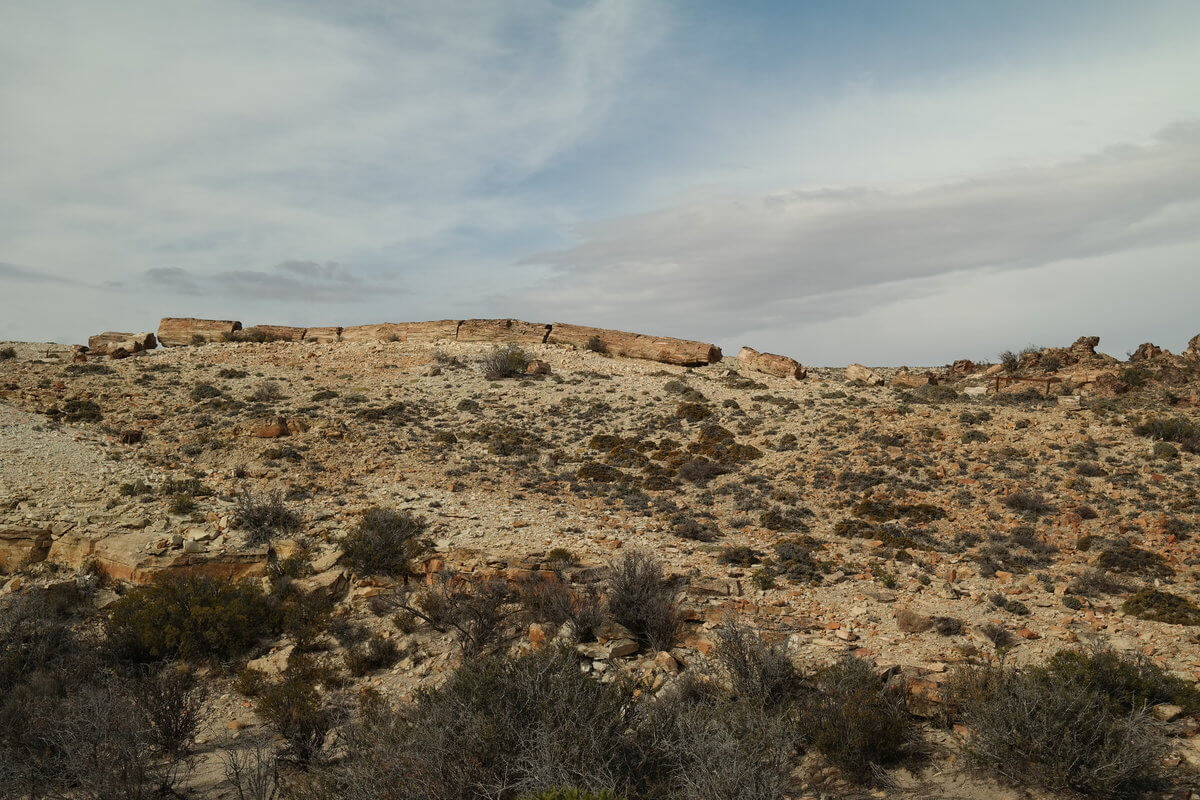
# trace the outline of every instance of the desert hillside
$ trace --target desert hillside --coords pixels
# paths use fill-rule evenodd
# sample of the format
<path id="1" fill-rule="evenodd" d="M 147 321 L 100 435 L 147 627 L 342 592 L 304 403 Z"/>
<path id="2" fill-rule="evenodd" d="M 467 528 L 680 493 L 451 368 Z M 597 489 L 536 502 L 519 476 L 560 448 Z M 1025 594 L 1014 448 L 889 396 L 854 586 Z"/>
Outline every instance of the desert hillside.
<path id="1" fill-rule="evenodd" d="M 632 797 L 1014 797 L 1032 785 L 1046 796 L 1190 796 L 1200 758 L 1200 589 L 1200 341 L 1179 356 L 1146 344 L 1124 362 L 1096 352 L 1097 338 L 998 357 L 999 363 L 912 368 L 816 367 L 746 348 L 735 358 L 706 343 L 506 320 L 310 329 L 167 320 L 157 334 L 104 334 L 87 347 L 13 342 L 0 346 L 0 662 L 7 716 L 36 699 L 34 720 L 2 721 L 8 796 L 116 797 L 90 785 L 97 768 L 72 762 L 73 785 L 51 789 L 67 748 L 53 711 L 83 691 L 66 676 L 112 674 L 108 703 L 148 681 L 196 717 L 163 756 L 131 734 L 140 753 L 114 782 L 197 797 L 537 797 L 559 786 Z M 553 701 L 616 709 L 626 723 L 601 731 L 585 709 L 563 708 L 559 738 L 587 726 L 577 750 L 557 743 L 556 772 L 526 739 L 502 781 L 481 754 L 430 739 L 435 727 L 481 742 L 447 692 L 478 697 L 527 668 L 531 658 L 610 692 Z M 702 724 L 684 712 L 657 731 L 666 767 L 615 763 L 644 715 L 686 702 L 730 705 Z M 1002 707 L 1027 702 L 1037 680 L 1044 727 L 992 743 Z M 1063 721 L 1109 737 L 1062 747 Z M 1050 768 L 1048 736 L 1076 764 Z M 535 736 L 544 730 L 523 717 L 504 724 Z M 475 765 L 472 776 L 442 774 L 461 760 Z M 369 749 L 385 740 L 401 768 Z M 706 774 L 713 758 L 726 765 L 723 778 Z M 112 769 L 123 743 L 101 759 Z M 53 629 L 55 645 L 31 645 Z"/>

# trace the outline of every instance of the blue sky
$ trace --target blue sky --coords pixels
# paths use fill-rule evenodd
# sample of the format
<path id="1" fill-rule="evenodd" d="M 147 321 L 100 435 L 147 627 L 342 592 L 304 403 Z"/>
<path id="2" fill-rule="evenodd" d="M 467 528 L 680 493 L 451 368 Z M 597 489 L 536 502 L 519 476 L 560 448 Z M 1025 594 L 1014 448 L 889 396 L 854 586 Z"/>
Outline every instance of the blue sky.
<path id="1" fill-rule="evenodd" d="M 198 2 L 9 0 L 0 14 L 0 339 L 79 341 L 102 329 L 152 329 L 163 315 L 220 316 L 252 323 L 340 324 L 481 315 L 579 322 L 776 350 L 810 363 L 928 364 L 1094 334 L 1117 356 L 1147 340 L 1178 350 L 1200 327 L 1193 299 L 1200 294 L 1200 5 L 1193 2 L 651 2 L 640 0 L 481 2 Z"/>

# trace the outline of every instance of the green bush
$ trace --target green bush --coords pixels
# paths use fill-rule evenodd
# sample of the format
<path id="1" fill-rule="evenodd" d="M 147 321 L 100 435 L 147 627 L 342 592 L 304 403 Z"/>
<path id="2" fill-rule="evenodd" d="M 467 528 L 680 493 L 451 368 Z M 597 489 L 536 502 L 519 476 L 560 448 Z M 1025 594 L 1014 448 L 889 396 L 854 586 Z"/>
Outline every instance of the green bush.
<path id="1" fill-rule="evenodd" d="M 174 576 L 163 572 L 151 584 L 134 588 L 113 604 L 108 625 L 110 637 L 124 656 L 141 661 L 172 659 L 197 661 L 209 658 L 227 660 L 243 654 L 268 633 L 278 629 L 278 611 L 270 599 L 252 582 L 235 583 L 198 576 Z"/>
<path id="2" fill-rule="evenodd" d="M 1155 440 L 1182 443 L 1200 439 L 1200 424 L 1180 415 L 1172 418 L 1151 418 L 1143 421 L 1134 428 L 1135 433 Z"/>
<path id="3" fill-rule="evenodd" d="M 0 349 L 0 361 L 15 359 L 17 354 L 15 348 L 10 346 Z"/>
<path id="4" fill-rule="evenodd" d="M 1124 656 L 1109 649 L 1068 649 L 1057 652 L 1039 670 L 1070 684 L 1092 687 L 1100 692 L 1120 711 L 1128 712 L 1163 703 L 1179 705 L 1188 713 L 1200 712 L 1200 692 L 1189 682 L 1170 674 L 1143 656 Z"/>
<path id="5" fill-rule="evenodd" d="M 404 575 L 412 569 L 412 562 L 426 547 L 421 538 L 427 527 L 427 521 L 406 510 L 399 511 L 381 508 L 373 508 L 364 513 L 356 527 L 347 535 L 342 544 L 346 562 L 361 574 Z"/>
<path id="6" fill-rule="evenodd" d="M 1179 625 L 1194 626 L 1200 625 L 1200 607 L 1187 598 L 1168 592 L 1147 586 L 1134 593 L 1122 605 L 1122 612 L 1141 619 Z"/>

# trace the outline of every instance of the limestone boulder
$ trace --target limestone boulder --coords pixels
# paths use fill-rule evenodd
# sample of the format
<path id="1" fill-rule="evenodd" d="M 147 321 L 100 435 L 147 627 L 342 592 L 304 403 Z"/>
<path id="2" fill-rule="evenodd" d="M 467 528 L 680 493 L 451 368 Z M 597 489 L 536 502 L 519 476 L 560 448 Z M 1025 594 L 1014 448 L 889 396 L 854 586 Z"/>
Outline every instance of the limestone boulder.
<path id="1" fill-rule="evenodd" d="M 165 347 L 184 346 L 200 343 L 224 341 L 235 332 L 242 330 L 240 321 L 190 318 L 172 318 L 168 317 L 161 320 L 157 333 L 157 341 Z"/>
<path id="2" fill-rule="evenodd" d="M 714 344 L 668 337 L 659 337 L 606 329 L 560 323 L 554 323 L 551 327 L 547 341 L 551 343 L 567 344 L 581 350 L 595 348 L 613 356 L 642 359 L 682 366 L 699 366 L 719 362 L 722 357 L 721 349 Z"/>
<path id="3" fill-rule="evenodd" d="M 760 352 L 750 347 L 742 347 L 738 355 L 738 359 L 741 365 L 749 370 L 782 378 L 803 379 L 806 375 L 805 370 L 799 362 L 792 358 L 776 354 Z"/>
<path id="4" fill-rule="evenodd" d="M 1130 362 L 1135 362 L 1152 360 L 1169 354 L 1169 352 L 1151 343 L 1147 342 L 1140 345 L 1129 357 Z"/>

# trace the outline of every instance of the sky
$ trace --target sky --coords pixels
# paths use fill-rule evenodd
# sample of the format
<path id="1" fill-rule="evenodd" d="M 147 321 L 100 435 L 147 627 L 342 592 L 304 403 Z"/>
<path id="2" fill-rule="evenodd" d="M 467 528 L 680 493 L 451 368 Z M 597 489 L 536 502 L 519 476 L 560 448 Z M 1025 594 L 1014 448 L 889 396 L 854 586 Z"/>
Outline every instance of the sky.
<path id="1" fill-rule="evenodd" d="M 1147 0 L 846 0 L 842 2 L 740 0 L 545 0 L 408 2 L 404 0 L 7 0 L 0 4 L 0 340 L 79 342 L 102 330 L 153 330 L 162 316 L 215 317 L 251 324 L 342 325 L 446 318 L 503 317 L 594 325 L 716 342 L 732 355 L 743 345 L 793 356 L 805 364 L 933 365 L 1099 334 L 1102 350 L 1121 357 L 1146 340 L 1178 352 L 1200 324 L 1200 3 Z"/>

